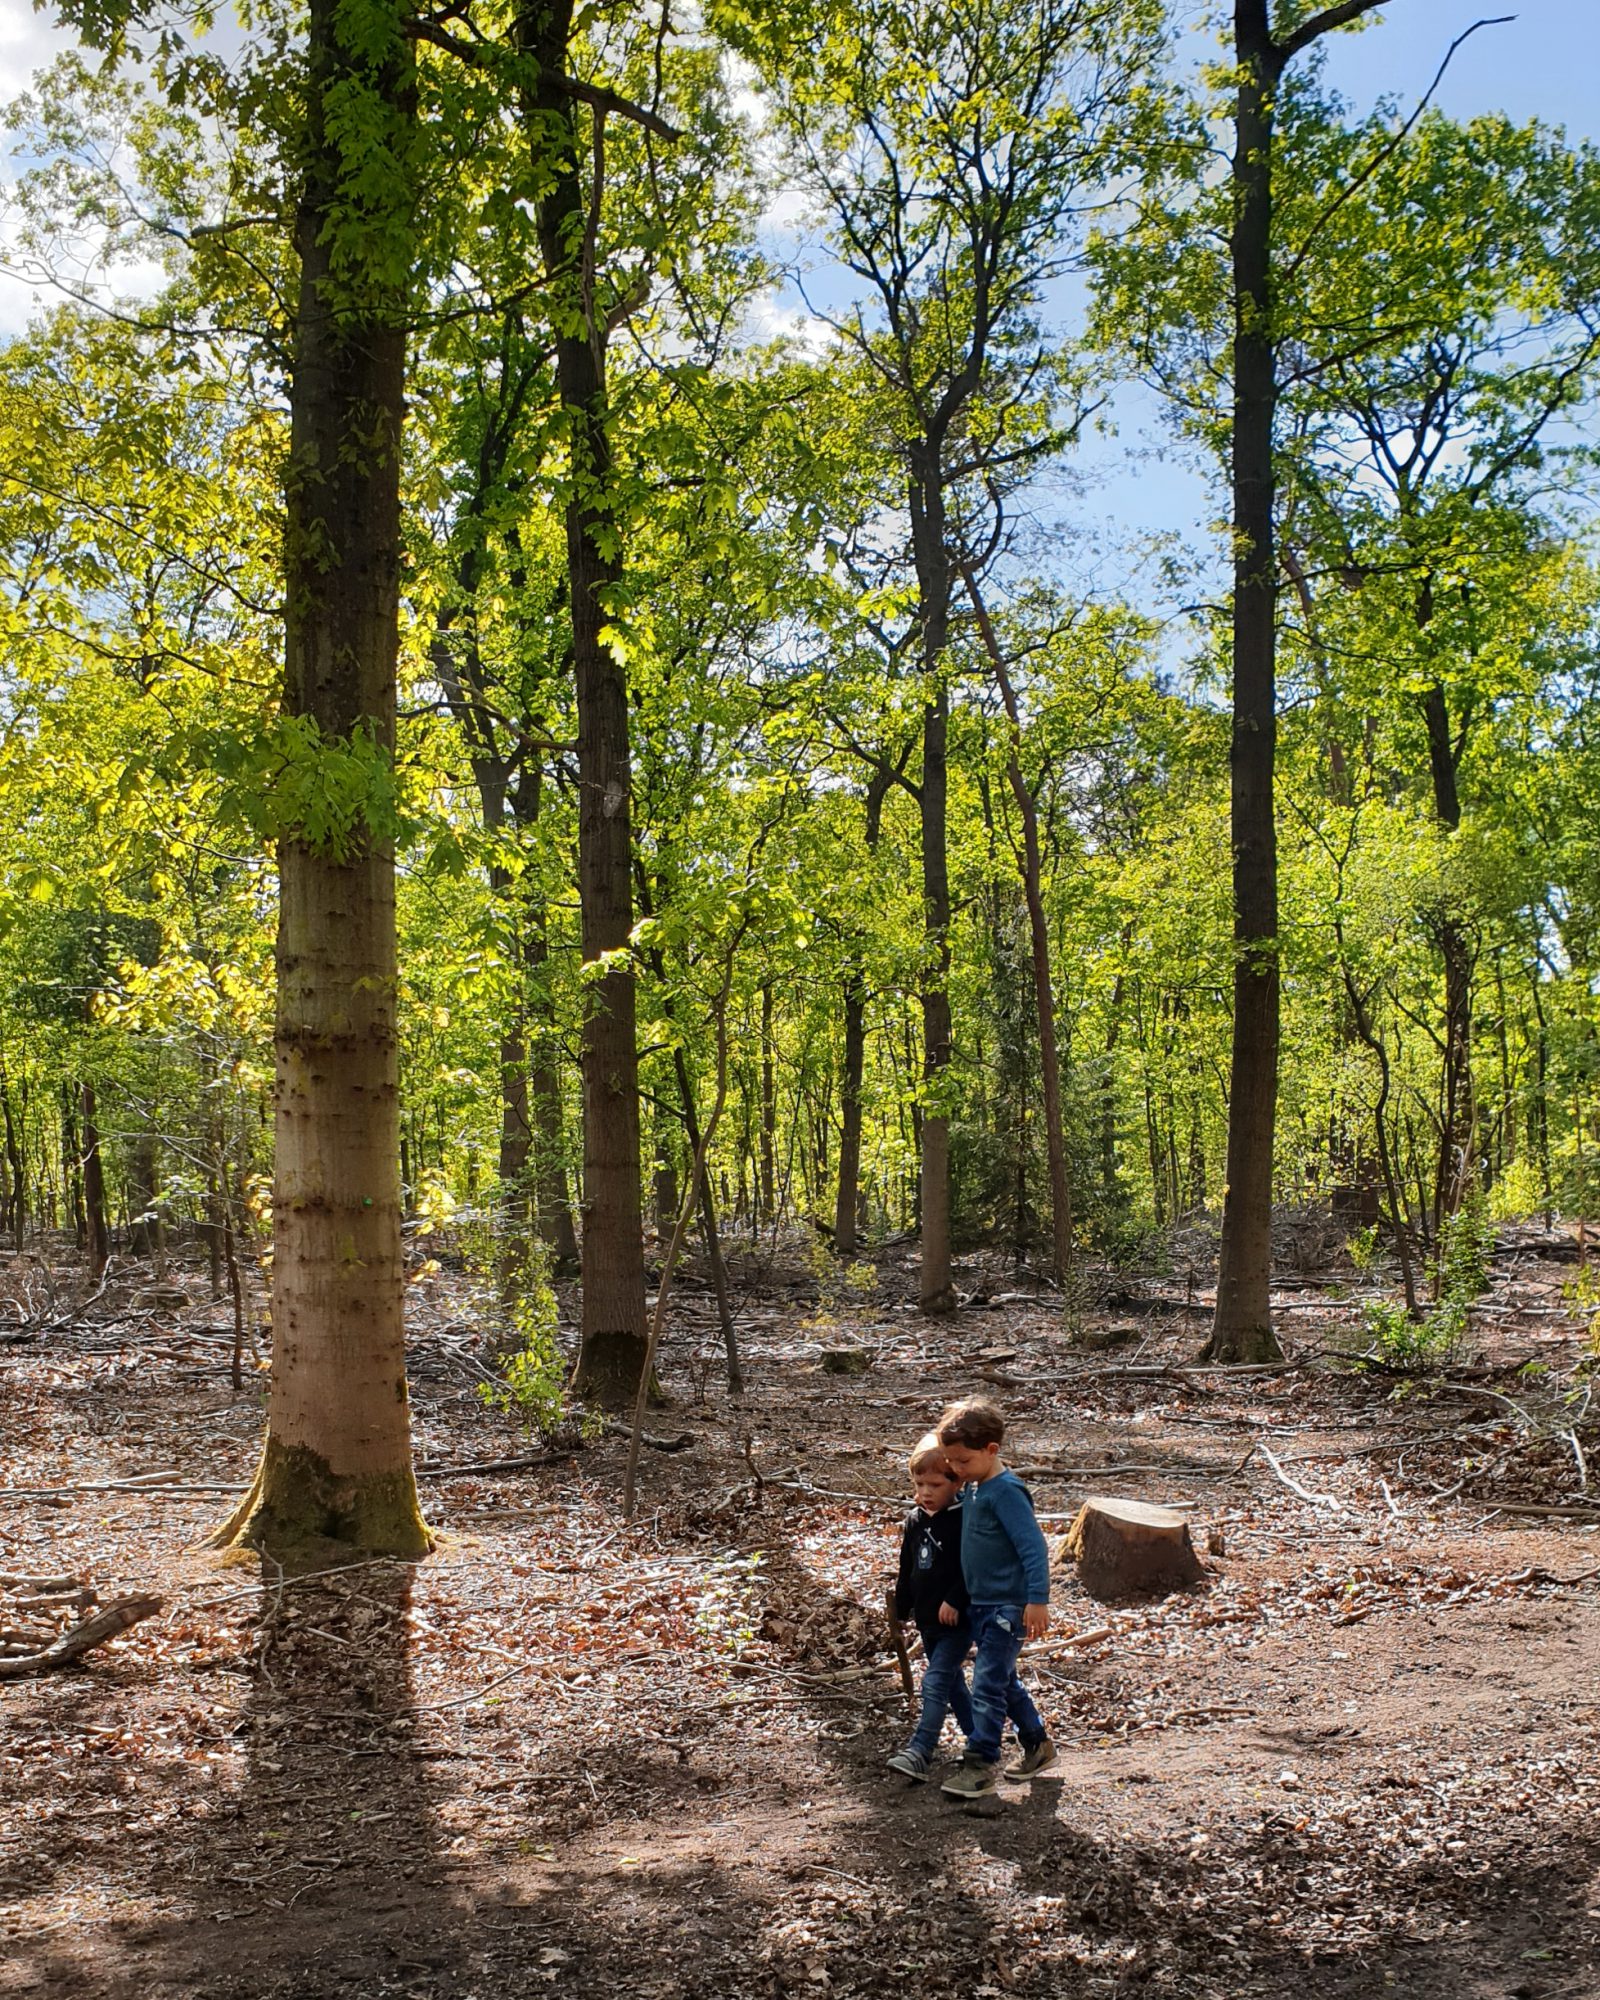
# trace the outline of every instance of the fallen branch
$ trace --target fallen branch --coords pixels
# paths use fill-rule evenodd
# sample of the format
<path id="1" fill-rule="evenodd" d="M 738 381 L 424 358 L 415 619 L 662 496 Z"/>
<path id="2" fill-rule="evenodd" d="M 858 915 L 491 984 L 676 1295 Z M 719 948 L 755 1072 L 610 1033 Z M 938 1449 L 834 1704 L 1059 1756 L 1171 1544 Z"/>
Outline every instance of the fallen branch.
<path id="1" fill-rule="evenodd" d="M 1110 1625 L 1099 1625 L 1066 1637 L 1053 1640 L 1043 1645 L 1036 1644 L 1028 1648 L 1029 1659 L 1054 1657 L 1067 1651 L 1096 1644 L 1115 1636 L 1115 1628 Z"/>
<path id="2" fill-rule="evenodd" d="M 1439 1390 L 1490 1401 L 1500 1406 L 1511 1414 L 1528 1430 L 1535 1431 L 1539 1428 L 1536 1422 L 1521 1405 L 1502 1393 L 1482 1386 L 1452 1380 L 1439 1383 Z"/>
<path id="3" fill-rule="evenodd" d="M 419 1467 L 414 1475 L 418 1481 L 496 1474 L 543 1467 L 563 1462 L 575 1455 L 572 1451 L 518 1456 L 486 1461 Z"/>
<path id="4" fill-rule="evenodd" d="M 106 1493 L 159 1498 L 238 1493 L 240 1482 L 172 1484 L 153 1485 L 135 1480 L 73 1484 L 47 1488 L 11 1487 L 0 1488 L 0 1499 L 52 1499 L 77 1495 Z"/>
<path id="5" fill-rule="evenodd" d="M 0 1681 L 16 1680 L 65 1667 L 104 1642 L 132 1628 L 137 1623 L 161 1612 L 164 1600 L 154 1595 L 135 1595 L 115 1600 L 94 1616 L 75 1627 L 35 1654 L 0 1660 Z"/>
<path id="6" fill-rule="evenodd" d="M 1025 1479 L 1076 1479 L 1081 1478 L 1144 1475 L 1174 1475 L 1217 1478 L 1233 1477 L 1238 1468 L 1234 1465 L 1219 1465 L 1192 1461 L 1174 1460 L 1165 1463 L 1135 1462 L 1057 1467 L 1042 1465 L 1026 1465 L 1009 1468 Z"/>
<path id="7" fill-rule="evenodd" d="M 1570 1576 L 1559 1576 L 1541 1567 L 1535 1566 L 1504 1579 L 1508 1584 L 1544 1584 L 1565 1587 L 1571 1587 L 1600 1578 L 1600 1565 Z"/>
<path id="8" fill-rule="evenodd" d="M 684 1433 L 674 1438 L 660 1437 L 641 1432 L 639 1442 L 644 1446 L 666 1453 L 678 1453 L 688 1448 L 695 1442 L 692 1433 Z M 607 1420 L 601 1425 L 604 1433 L 631 1439 L 632 1431 L 630 1426 L 619 1421 Z"/>
<path id="9" fill-rule="evenodd" d="M 890 1587 L 886 1594 L 886 1617 L 891 1644 L 908 1706 L 914 1717 L 918 1711 L 916 1687 L 904 1636 L 903 1623 L 896 1610 L 894 1588 Z"/>
<path id="10" fill-rule="evenodd" d="M 1314 1505 L 1330 1507 L 1341 1514 L 1350 1511 L 1335 1496 L 1314 1493 L 1294 1480 L 1283 1468 L 1264 1444 L 1257 1441 L 1252 1448 L 1252 1454 L 1248 1454 L 1245 1463 L 1250 1455 L 1259 1455 L 1269 1466 L 1275 1475 L 1286 1488 L 1302 1499 Z"/>

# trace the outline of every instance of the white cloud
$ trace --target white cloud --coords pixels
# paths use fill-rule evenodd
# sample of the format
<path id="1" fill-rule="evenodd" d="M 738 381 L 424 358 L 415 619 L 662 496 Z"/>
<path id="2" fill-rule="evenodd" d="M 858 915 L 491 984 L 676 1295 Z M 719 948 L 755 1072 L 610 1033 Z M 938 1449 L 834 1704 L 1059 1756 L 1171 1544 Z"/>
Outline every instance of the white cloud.
<path id="1" fill-rule="evenodd" d="M 786 302 L 776 292 L 761 293 L 752 303 L 744 316 L 743 336 L 752 343 L 761 344 L 781 339 L 793 340 L 810 356 L 815 357 L 826 351 L 837 337 L 832 328 L 824 321 L 799 306 Z"/>
<path id="2" fill-rule="evenodd" d="M 0 0 L 0 103 L 8 102 L 27 87 L 33 75 L 64 51 L 77 45 L 76 34 L 58 24 L 50 13 L 37 13 L 29 0 Z"/>

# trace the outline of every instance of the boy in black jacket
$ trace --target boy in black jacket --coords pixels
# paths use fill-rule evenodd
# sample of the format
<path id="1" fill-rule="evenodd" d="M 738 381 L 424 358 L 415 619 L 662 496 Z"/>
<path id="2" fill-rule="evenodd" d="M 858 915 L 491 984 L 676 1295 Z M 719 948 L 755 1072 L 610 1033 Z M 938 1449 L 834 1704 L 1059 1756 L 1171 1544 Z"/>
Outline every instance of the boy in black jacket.
<path id="1" fill-rule="evenodd" d="M 921 1635 L 925 1659 L 919 1723 L 909 1744 L 888 1759 L 889 1768 L 917 1782 L 926 1781 L 947 1712 L 953 1713 L 959 1727 L 971 1735 L 971 1705 L 962 1666 L 972 1641 L 966 1611 L 968 1596 L 961 1572 L 961 1509 L 956 1497 L 959 1487 L 934 1433 L 923 1438 L 909 1460 L 917 1504 L 906 1520 L 893 1606 L 897 1618 L 914 1617 Z"/>

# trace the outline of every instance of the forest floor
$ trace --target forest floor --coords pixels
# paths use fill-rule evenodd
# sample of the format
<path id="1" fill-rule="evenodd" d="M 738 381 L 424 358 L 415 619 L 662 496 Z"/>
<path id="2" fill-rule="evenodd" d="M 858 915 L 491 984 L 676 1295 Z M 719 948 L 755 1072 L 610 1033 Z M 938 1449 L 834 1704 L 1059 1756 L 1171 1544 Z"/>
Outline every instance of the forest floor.
<path id="1" fill-rule="evenodd" d="M 229 2000 L 621 1994 L 643 2000 L 1142 1995 L 1434 2000 L 1596 2000 L 1600 1970 L 1600 1427 L 1582 1401 L 1587 1313 L 1571 1308 L 1572 1243 L 1504 1238 L 1468 1342 L 1443 1374 L 1419 1382 L 1355 1366 L 1363 1287 L 1350 1272 L 1284 1279 L 1277 1301 L 1293 1365 L 1280 1373 L 1194 1372 L 1207 1294 L 1194 1277 L 1147 1281 L 1072 1316 L 996 1258 L 963 1264 L 964 1310 L 937 1324 L 916 1314 L 909 1251 L 887 1252 L 869 1292 L 752 1265 L 741 1274 L 747 1394 L 735 1404 L 717 1387 L 709 1304 L 681 1292 L 651 1430 L 690 1438 L 681 1452 L 647 1451 L 636 1520 L 621 1519 L 622 1440 L 611 1436 L 537 1468 L 450 1473 L 531 1450 L 512 1419 L 482 1407 L 483 1347 L 448 1269 L 413 1286 L 415 1423 L 435 1555 L 284 1582 L 195 1546 L 250 1474 L 261 1421 L 261 1377 L 230 1388 L 227 1326 L 200 1273 L 178 1270 L 161 1289 L 129 1264 L 91 1302 L 33 1258 L 0 1263 L 0 1572 L 161 1592 L 166 1611 L 72 1668 L 0 1687 L 0 1995 Z M 1186 1506 L 1208 1571 L 1200 1587 L 1150 1603 L 1101 1606 L 1061 1570 L 1053 1633 L 1023 1660 L 1063 1754 L 1053 1771 L 968 1810 L 884 1771 L 908 1724 L 881 1614 L 905 1506 L 904 1454 L 947 1397 L 988 1390 L 1014 1421 L 1007 1459 L 1025 1471 L 1051 1533 L 1094 1491 Z M 854 1344 L 871 1360 L 857 1377 L 822 1373 L 821 1351 Z"/>

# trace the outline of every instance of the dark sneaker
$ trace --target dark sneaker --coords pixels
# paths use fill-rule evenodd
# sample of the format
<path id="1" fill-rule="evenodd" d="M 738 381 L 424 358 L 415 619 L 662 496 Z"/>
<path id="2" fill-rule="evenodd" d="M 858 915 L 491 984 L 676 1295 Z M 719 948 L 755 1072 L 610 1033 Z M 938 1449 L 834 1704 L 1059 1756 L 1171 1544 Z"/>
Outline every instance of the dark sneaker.
<path id="1" fill-rule="evenodd" d="M 1024 1748 L 1021 1755 L 1006 1767 L 1005 1776 L 1011 1779 L 1020 1779 L 1030 1777 L 1054 1764 L 1057 1758 L 1057 1750 L 1051 1738 L 1047 1734 L 1036 1744 Z"/>
<path id="2" fill-rule="evenodd" d="M 930 1769 L 929 1760 L 914 1748 L 905 1748 L 888 1757 L 887 1764 L 889 1769 L 906 1777 L 917 1784 L 927 1782 Z"/>
<path id="3" fill-rule="evenodd" d="M 987 1795 L 996 1789 L 1000 1768 L 998 1761 L 991 1762 L 969 1755 L 964 1756 L 961 1765 L 941 1786 L 941 1793 L 959 1799 L 973 1799 Z"/>

